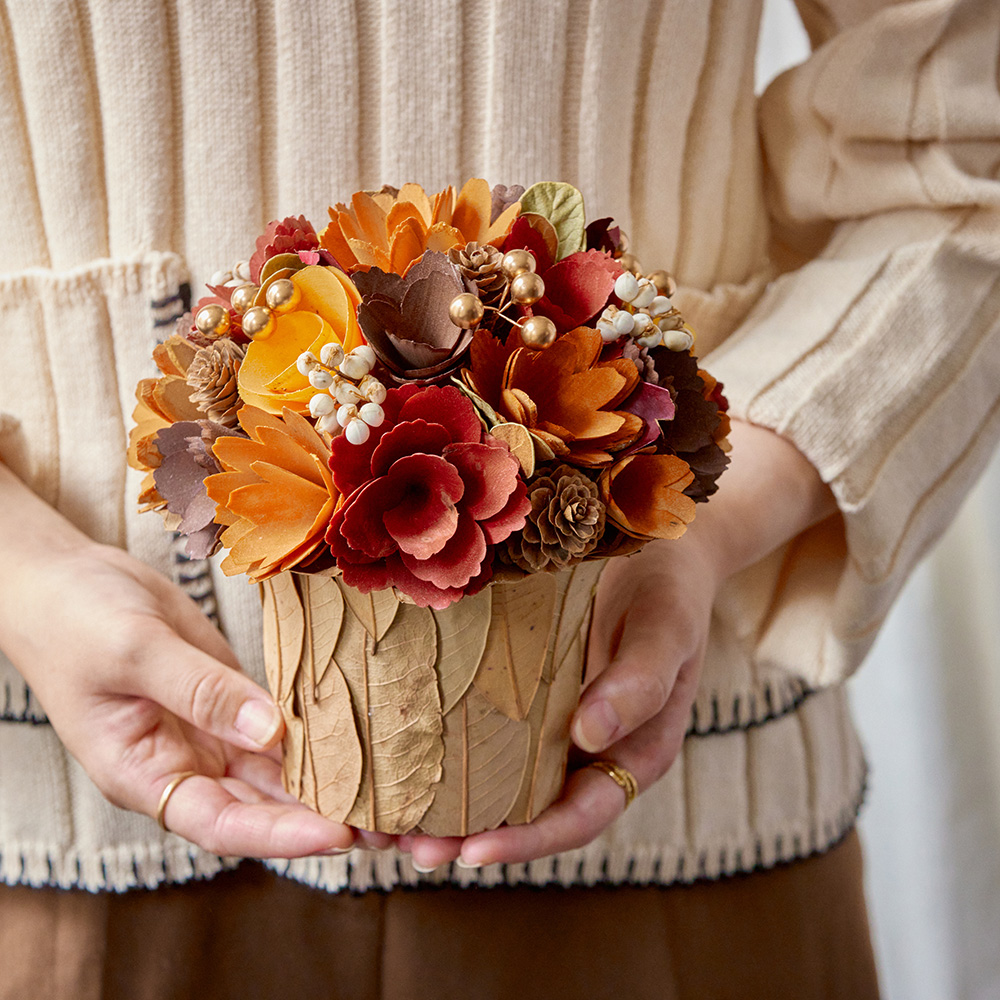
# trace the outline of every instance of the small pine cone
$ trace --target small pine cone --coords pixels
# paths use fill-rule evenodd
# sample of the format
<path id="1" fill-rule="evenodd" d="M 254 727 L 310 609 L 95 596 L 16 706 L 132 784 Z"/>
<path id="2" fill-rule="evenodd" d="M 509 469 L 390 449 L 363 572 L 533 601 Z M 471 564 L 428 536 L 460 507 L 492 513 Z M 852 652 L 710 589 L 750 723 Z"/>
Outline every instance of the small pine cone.
<path id="1" fill-rule="evenodd" d="M 603 534 L 605 525 L 605 506 L 600 500 L 597 484 L 572 467 L 561 464 L 548 474 L 537 477 L 528 485 L 528 498 L 531 504 L 524 529 L 507 540 L 508 553 L 514 564 L 527 572 L 560 569 L 579 562 L 596 547 Z"/>
<path id="2" fill-rule="evenodd" d="M 622 353 L 623 357 L 634 362 L 643 381 L 658 384 L 659 378 L 655 365 L 646 348 L 641 346 L 631 338 L 625 338 Z"/>
<path id="3" fill-rule="evenodd" d="M 245 351 L 227 337 L 213 342 L 197 351 L 188 370 L 186 380 L 192 391 L 191 400 L 210 420 L 228 427 L 235 427 L 237 423 L 237 413 L 240 403 L 237 387 L 237 375 Z"/>
<path id="4" fill-rule="evenodd" d="M 464 246 L 454 246 L 449 251 L 449 258 L 458 268 L 464 278 L 475 283 L 478 287 L 480 297 L 485 305 L 491 305 L 498 301 L 506 286 L 506 280 L 501 270 L 502 255 L 498 249 L 489 244 L 481 245 L 476 242 L 470 242 Z"/>

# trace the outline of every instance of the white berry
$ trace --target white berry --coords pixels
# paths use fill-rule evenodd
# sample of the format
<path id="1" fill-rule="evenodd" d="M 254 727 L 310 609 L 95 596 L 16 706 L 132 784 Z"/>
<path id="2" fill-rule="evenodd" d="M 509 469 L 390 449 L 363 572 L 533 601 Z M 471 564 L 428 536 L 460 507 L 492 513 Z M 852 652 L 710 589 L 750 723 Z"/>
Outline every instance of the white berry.
<path id="1" fill-rule="evenodd" d="M 336 404 L 333 398 L 329 394 L 319 393 L 310 398 L 309 403 L 309 407 L 310 415 L 314 418 L 318 418 L 326 416 L 334 412 L 336 408 Z"/>
<path id="2" fill-rule="evenodd" d="M 323 345 L 320 351 L 320 359 L 325 366 L 333 368 L 338 366 L 344 359 L 345 353 L 341 344 L 335 342 L 331 342 Z"/>
<path id="3" fill-rule="evenodd" d="M 647 307 L 650 315 L 655 316 L 664 315 L 672 309 L 672 304 L 670 299 L 663 295 L 656 295 Z"/>
<path id="4" fill-rule="evenodd" d="M 657 291 L 655 285 L 647 279 L 645 278 L 638 281 L 638 290 L 632 301 L 633 308 L 640 309 L 647 307 L 657 295 Z"/>
<path id="5" fill-rule="evenodd" d="M 372 365 L 364 358 L 353 353 L 346 356 L 338 367 L 340 372 L 347 378 L 356 379 L 361 379 L 370 372 Z"/>
<path id="6" fill-rule="evenodd" d="M 384 422 L 385 416 L 382 407 L 377 403 L 369 402 L 362 405 L 358 411 L 359 416 L 363 422 L 372 427 L 378 427 Z"/>
<path id="7" fill-rule="evenodd" d="M 620 311 L 615 314 L 613 321 L 614 328 L 619 335 L 630 335 L 634 327 L 634 318 L 632 314 L 625 311 Z"/>
<path id="8" fill-rule="evenodd" d="M 639 292 L 639 283 L 635 276 L 630 272 L 626 271 L 619 276 L 615 281 L 614 290 L 617 297 L 624 302 L 631 302 Z"/>
<path id="9" fill-rule="evenodd" d="M 344 432 L 347 439 L 351 444 L 358 445 L 362 444 L 367 441 L 370 435 L 370 427 L 362 420 L 352 420 L 346 427 Z"/>
<path id="10" fill-rule="evenodd" d="M 663 334 L 663 341 L 665 346 L 672 351 L 689 351 L 693 344 L 693 338 L 689 332 L 685 330 L 677 330 L 675 331 L 669 331 Z"/>
<path id="11" fill-rule="evenodd" d="M 372 376 L 369 375 L 364 377 L 358 387 L 363 397 L 372 403 L 382 404 L 386 397 L 386 390 L 384 385 Z"/>
<path id="12" fill-rule="evenodd" d="M 311 352 L 307 351 L 299 355 L 296 362 L 297 370 L 304 376 L 308 377 L 311 372 L 318 366 L 318 362 L 315 356 Z"/>
<path id="13" fill-rule="evenodd" d="M 346 428 L 350 423 L 358 418 L 358 409 L 356 405 L 352 404 L 348 404 L 340 407 L 337 411 L 337 419 L 341 426 Z"/>
<path id="14" fill-rule="evenodd" d="M 645 313 L 637 313 L 633 315 L 634 327 L 632 335 L 637 337 L 644 335 L 653 324 L 652 319 Z"/>
<path id="15" fill-rule="evenodd" d="M 312 387 L 319 390 L 324 390 L 329 388 L 333 383 L 333 377 L 331 373 L 321 368 L 316 368 L 309 372 L 308 377 L 309 382 Z"/>

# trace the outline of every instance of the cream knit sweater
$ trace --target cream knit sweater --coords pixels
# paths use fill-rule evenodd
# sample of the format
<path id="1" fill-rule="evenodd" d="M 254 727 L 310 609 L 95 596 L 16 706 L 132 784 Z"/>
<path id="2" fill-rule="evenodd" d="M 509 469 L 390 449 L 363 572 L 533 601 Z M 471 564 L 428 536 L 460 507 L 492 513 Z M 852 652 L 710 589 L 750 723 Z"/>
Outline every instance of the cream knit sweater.
<path id="1" fill-rule="evenodd" d="M 832 485 L 847 526 L 824 524 L 730 582 L 718 600 L 704 678 L 681 759 L 607 834 L 585 849 L 528 865 L 435 875 L 457 881 L 668 882 L 768 865 L 829 846 L 853 823 L 866 772 L 840 684 L 861 660 L 909 570 L 950 519 L 1000 431 L 1000 97 L 997 84 L 1000 8 L 994 0 L 801 0 L 816 52 L 754 101 L 753 62 L 761 0 L 131 0 L 6 0 L 0 11 L 0 454 L 38 493 L 95 538 L 120 545 L 178 579 L 218 618 L 249 672 L 261 675 L 256 589 L 176 557 L 158 518 L 134 514 L 137 483 L 123 461 L 135 382 L 150 372 L 150 348 L 183 309 L 186 288 L 247 253 L 269 218 L 302 212 L 322 226 L 327 205 L 360 188 L 417 180 L 431 190 L 478 175 L 503 184 L 565 178 L 585 191 L 589 217 L 616 216 L 647 268 L 670 267 L 680 278 L 679 300 L 737 414 L 788 435 Z M 226 863 L 106 803 L 63 749 L 15 670 L 0 662 L 0 878 L 12 882 L 122 888 L 210 874 Z M 418 880 L 405 858 L 352 856 L 275 864 L 278 869 L 332 889 Z"/>

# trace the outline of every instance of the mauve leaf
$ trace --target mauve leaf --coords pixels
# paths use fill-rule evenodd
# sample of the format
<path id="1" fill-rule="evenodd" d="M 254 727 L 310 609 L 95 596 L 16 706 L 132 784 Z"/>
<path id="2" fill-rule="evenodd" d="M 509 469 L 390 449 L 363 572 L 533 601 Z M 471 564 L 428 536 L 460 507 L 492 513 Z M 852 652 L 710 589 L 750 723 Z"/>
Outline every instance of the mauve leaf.
<path id="1" fill-rule="evenodd" d="M 435 786 L 433 803 L 420 821 L 421 831 L 435 836 L 464 836 L 499 826 L 512 807 L 520 788 L 528 759 L 530 734 L 528 721 L 515 721 L 501 713 L 475 689 L 471 688 L 463 699 L 444 718 L 443 736 L 445 749 L 440 783 Z"/>
<path id="2" fill-rule="evenodd" d="M 492 703 L 509 717 L 518 720 L 526 717 L 540 680 L 553 627 L 556 585 L 552 574 L 533 574 L 516 583 L 495 583 L 491 589 L 491 623 L 486 648 L 473 683 Z"/>
<path id="3" fill-rule="evenodd" d="M 638 415 L 644 421 L 645 430 L 642 436 L 627 449 L 620 453 L 620 457 L 636 452 L 660 438 L 663 432 L 658 422 L 672 420 L 676 411 L 673 399 L 668 389 L 652 383 L 643 381 L 626 401 L 620 405 L 620 409 Z"/>
<path id="4" fill-rule="evenodd" d="M 561 259 L 582 249 L 585 244 L 585 224 L 584 201 L 581 192 L 570 184 L 558 182 L 539 182 L 528 188 L 520 198 L 522 214 L 536 213 L 545 217 L 554 227 L 559 239 L 557 259 Z"/>
<path id="5" fill-rule="evenodd" d="M 434 613 L 438 634 L 438 656 L 436 667 L 441 692 L 442 712 L 446 714 L 454 707 L 473 681 L 486 645 L 491 615 L 491 599 L 489 590 L 485 590 L 474 596 L 464 598 L 445 609 Z"/>
<path id="6" fill-rule="evenodd" d="M 402 604 L 392 627 L 376 648 L 374 639 L 355 616 L 346 616 L 334 656 L 350 690 L 364 761 L 361 783 L 354 806 L 344 821 L 360 828 L 398 834 L 408 832 L 417 825 L 433 800 L 432 786 L 440 779 L 443 754 L 442 721 L 434 664 L 437 658 L 436 628 L 430 610 Z"/>

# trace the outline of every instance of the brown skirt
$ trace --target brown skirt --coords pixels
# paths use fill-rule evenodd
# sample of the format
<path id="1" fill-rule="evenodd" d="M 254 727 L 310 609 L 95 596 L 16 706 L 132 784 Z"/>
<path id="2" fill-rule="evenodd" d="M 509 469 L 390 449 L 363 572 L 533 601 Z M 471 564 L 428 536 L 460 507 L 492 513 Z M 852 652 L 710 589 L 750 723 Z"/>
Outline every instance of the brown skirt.
<path id="1" fill-rule="evenodd" d="M 172 998 L 375 1000 L 544 1000 L 647 1000 L 751 1000 L 780 997 L 867 1000 L 879 996 L 862 886 L 862 859 L 855 832 L 824 855 L 750 875 L 675 887 L 516 888 L 436 888 L 332 895 L 282 879 L 251 862 L 208 881 L 116 894 L 0 886 L 0 996 L 5 1000 L 166 1000 Z"/>

